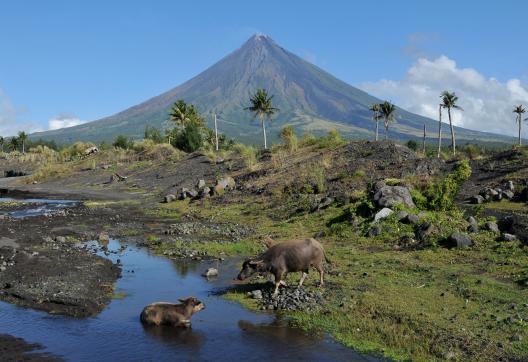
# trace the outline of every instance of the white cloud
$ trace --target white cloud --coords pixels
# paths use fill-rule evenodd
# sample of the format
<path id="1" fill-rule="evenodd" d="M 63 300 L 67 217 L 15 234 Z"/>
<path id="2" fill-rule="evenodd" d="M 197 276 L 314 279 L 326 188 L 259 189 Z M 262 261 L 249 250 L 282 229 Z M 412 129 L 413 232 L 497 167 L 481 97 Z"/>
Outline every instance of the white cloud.
<path id="1" fill-rule="evenodd" d="M 456 125 L 472 129 L 512 135 L 516 135 L 516 127 L 514 115 L 512 111 L 514 106 L 521 103 L 528 106 L 528 87 L 518 79 L 511 79 L 505 82 L 501 82 L 494 78 L 487 78 L 476 70 L 471 68 L 459 68 L 454 60 L 443 55 L 433 60 L 419 58 L 409 69 L 402 80 L 389 80 L 385 79 L 375 82 L 367 82 L 358 86 L 364 90 L 382 99 L 387 99 L 412 112 L 435 119 L 438 117 L 439 94 L 444 90 L 454 91 L 459 98 L 459 104 L 465 111 L 454 111 L 453 120 Z"/>
<path id="2" fill-rule="evenodd" d="M 64 114 L 60 114 L 52 119 L 49 120 L 48 125 L 48 129 L 50 130 L 54 130 L 62 128 L 71 127 L 79 125 L 84 123 L 88 121 L 86 121 L 82 120 L 71 114 L 63 113 Z"/>

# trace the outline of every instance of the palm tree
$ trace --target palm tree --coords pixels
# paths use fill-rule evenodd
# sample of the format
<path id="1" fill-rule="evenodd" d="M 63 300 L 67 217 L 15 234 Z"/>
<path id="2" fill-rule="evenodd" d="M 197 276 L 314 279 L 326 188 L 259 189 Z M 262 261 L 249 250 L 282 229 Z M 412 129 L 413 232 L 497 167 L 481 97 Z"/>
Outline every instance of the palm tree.
<path id="1" fill-rule="evenodd" d="M 268 96 L 268 92 L 264 89 L 258 89 L 254 94 L 250 96 L 250 101 L 251 105 L 243 109 L 248 110 L 254 114 L 254 118 L 259 118 L 261 122 L 263 134 L 264 142 L 264 149 L 267 149 L 267 143 L 265 123 L 266 120 L 271 121 L 271 117 L 280 110 L 273 107 L 272 102 L 273 95 Z"/>
<path id="2" fill-rule="evenodd" d="M 454 92 L 443 91 L 440 97 L 442 98 L 442 107 L 447 108 L 450 127 L 451 131 L 452 151 L 454 157 L 456 154 L 456 149 L 455 136 L 454 127 L 452 123 L 451 110 L 454 109 L 464 110 L 459 106 L 457 104 L 458 98 Z"/>
<path id="3" fill-rule="evenodd" d="M 439 104 L 439 120 L 438 139 L 438 147 L 437 158 L 440 158 L 441 152 L 442 134 L 441 135 L 442 119 L 442 104 Z"/>
<path id="4" fill-rule="evenodd" d="M 203 126 L 203 119 L 199 114 L 195 106 L 191 104 L 187 104 L 185 101 L 180 99 L 175 102 L 172 107 L 169 114 L 170 118 L 169 119 L 177 125 L 185 128 L 188 124 L 193 122 L 200 127 Z"/>
<path id="5" fill-rule="evenodd" d="M 19 141 L 18 141 L 17 137 L 13 136 L 12 138 L 11 136 L 10 142 L 10 146 L 11 146 L 13 151 L 16 151 L 19 145 Z"/>
<path id="6" fill-rule="evenodd" d="M 369 108 L 369 110 L 373 112 L 373 121 L 377 122 L 376 123 L 376 126 L 375 141 L 378 141 L 378 135 L 379 123 L 380 115 L 379 117 L 380 108 L 380 104 L 374 103 L 376 104 L 372 104 Z"/>
<path id="7" fill-rule="evenodd" d="M 2 152 L 4 152 L 4 147 L 5 141 L 4 137 L 0 136 L 0 152 L 4 153 Z"/>
<path id="8" fill-rule="evenodd" d="M 388 138 L 388 131 L 390 123 L 395 120 L 395 115 L 396 109 L 395 105 L 387 101 L 386 101 L 381 104 L 380 103 L 379 117 L 383 119 L 384 120 L 385 134 L 385 140 L 389 139 Z"/>
<path id="9" fill-rule="evenodd" d="M 18 133 L 18 140 L 21 142 L 22 146 L 22 153 L 25 154 L 25 144 L 28 138 L 28 135 L 24 132 L 23 131 Z"/>
<path id="10" fill-rule="evenodd" d="M 522 116 L 526 111 L 522 104 L 514 108 L 513 112 L 517 114 L 516 119 L 516 120 L 518 124 L 518 143 L 520 147 L 521 145 L 521 130 L 522 120 Z"/>

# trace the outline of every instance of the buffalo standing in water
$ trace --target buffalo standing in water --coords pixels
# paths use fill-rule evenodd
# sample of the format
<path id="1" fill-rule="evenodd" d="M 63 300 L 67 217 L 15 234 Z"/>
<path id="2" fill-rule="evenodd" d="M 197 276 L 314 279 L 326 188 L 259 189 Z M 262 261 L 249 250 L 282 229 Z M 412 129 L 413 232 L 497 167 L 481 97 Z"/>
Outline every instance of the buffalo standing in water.
<path id="1" fill-rule="evenodd" d="M 278 289 L 280 285 L 286 285 L 283 279 L 288 272 L 303 272 L 299 284 L 300 288 L 308 274 L 309 269 L 312 265 L 319 272 L 320 278 L 320 285 L 324 285 L 324 276 L 323 260 L 329 262 L 322 246 L 317 240 L 311 238 L 307 239 L 286 241 L 281 243 L 276 243 L 269 239 L 264 242 L 269 245 L 269 249 L 259 256 L 253 259 L 247 260 L 243 263 L 242 269 L 238 275 L 238 280 L 245 280 L 256 272 L 269 272 L 275 276 L 275 286 L 274 295 L 278 295 Z"/>

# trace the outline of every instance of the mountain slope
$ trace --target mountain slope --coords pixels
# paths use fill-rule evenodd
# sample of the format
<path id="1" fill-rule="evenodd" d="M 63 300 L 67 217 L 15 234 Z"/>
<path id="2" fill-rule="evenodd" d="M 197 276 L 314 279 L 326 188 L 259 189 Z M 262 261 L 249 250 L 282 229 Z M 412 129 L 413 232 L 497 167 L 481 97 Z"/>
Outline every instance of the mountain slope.
<path id="1" fill-rule="evenodd" d="M 161 127 L 171 126 L 166 120 L 169 108 L 179 98 L 198 106 L 199 110 L 211 120 L 213 112 L 218 114 L 220 131 L 240 141 L 255 142 L 260 141 L 260 129 L 243 108 L 247 106 L 249 95 L 259 88 L 264 88 L 274 95 L 274 105 L 281 110 L 274 120 L 270 130 L 272 139 L 284 124 L 293 124 L 301 131 L 318 133 L 337 128 L 346 136 L 352 138 L 372 137 L 374 126 L 368 106 L 380 100 L 339 80 L 323 70 L 278 46 L 270 37 L 255 34 L 243 46 L 192 79 L 169 91 L 109 117 L 75 127 L 33 134 L 33 138 L 53 139 L 62 142 L 72 142 L 79 139 L 95 141 L 110 140 L 118 134 L 141 138 L 146 125 Z M 422 136 L 424 122 L 430 132 L 437 128 L 437 122 L 398 108 L 397 122 L 391 126 L 390 137 L 404 139 Z M 457 128 L 457 137 L 461 140 L 499 142 L 510 142 L 512 138 Z"/>

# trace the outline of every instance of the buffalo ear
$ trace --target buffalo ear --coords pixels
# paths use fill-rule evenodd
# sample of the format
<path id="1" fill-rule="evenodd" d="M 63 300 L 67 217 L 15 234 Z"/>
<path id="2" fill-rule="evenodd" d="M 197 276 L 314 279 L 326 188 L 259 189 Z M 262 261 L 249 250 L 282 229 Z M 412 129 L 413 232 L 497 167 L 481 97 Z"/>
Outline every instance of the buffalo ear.
<path id="1" fill-rule="evenodd" d="M 177 300 L 180 301 L 182 303 L 186 303 L 192 298 L 182 298 Z"/>

